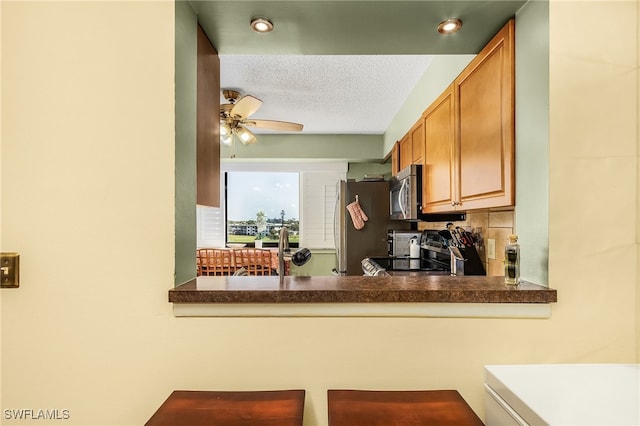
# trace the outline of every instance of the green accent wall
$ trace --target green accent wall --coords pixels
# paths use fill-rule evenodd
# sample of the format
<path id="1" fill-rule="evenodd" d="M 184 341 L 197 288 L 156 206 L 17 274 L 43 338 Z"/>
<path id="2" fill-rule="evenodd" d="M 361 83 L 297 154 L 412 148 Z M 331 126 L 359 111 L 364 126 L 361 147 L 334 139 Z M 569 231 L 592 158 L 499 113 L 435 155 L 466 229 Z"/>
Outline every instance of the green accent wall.
<path id="1" fill-rule="evenodd" d="M 298 276 L 328 276 L 333 275 L 332 270 L 337 267 L 337 258 L 335 252 L 326 250 L 317 251 L 311 250 L 312 256 L 310 260 L 305 265 L 299 266 L 291 265 L 290 270 L 291 275 Z"/>
<path id="2" fill-rule="evenodd" d="M 530 1 L 518 11 L 516 26 L 516 195 L 515 228 L 521 247 L 521 277 L 526 280 L 548 286 L 549 215 L 549 1 Z"/>
<path id="3" fill-rule="evenodd" d="M 377 175 L 383 175 L 387 179 L 391 177 L 391 162 L 390 160 L 385 163 L 381 163 L 380 161 L 371 163 L 349 163 L 347 175 L 347 179 L 351 179 L 360 180 L 364 178 L 366 174 Z"/>
<path id="4" fill-rule="evenodd" d="M 196 80 L 197 16 L 187 1 L 175 1 L 175 8 L 175 269 L 174 278 L 176 286 L 195 278 L 196 274 L 195 263 L 196 229 Z"/>
<path id="5" fill-rule="evenodd" d="M 382 135 L 326 135 L 282 134 L 278 135 L 270 134 L 259 134 L 257 143 L 245 146 L 236 141 L 232 147 L 221 145 L 221 161 L 228 161 L 235 152 L 236 158 L 245 160 L 250 159 L 274 161 L 283 161 L 300 159 L 311 160 L 340 160 L 366 162 L 371 161 L 380 161 L 384 156 L 382 148 Z"/>

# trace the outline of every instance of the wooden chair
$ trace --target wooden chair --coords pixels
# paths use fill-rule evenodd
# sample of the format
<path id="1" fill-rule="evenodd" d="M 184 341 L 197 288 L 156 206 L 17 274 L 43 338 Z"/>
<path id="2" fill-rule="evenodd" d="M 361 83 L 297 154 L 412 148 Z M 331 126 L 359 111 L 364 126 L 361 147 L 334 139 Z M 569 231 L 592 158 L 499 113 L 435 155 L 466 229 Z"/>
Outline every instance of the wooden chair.
<path id="1" fill-rule="evenodd" d="M 235 262 L 238 267 L 242 267 L 246 269 L 248 275 L 271 275 L 271 264 L 272 262 L 271 257 L 272 253 L 270 250 L 266 249 L 244 248 L 246 249 L 238 249 L 234 250 Z"/>
<path id="2" fill-rule="evenodd" d="M 202 276 L 213 275 L 212 267 L 210 264 L 213 254 L 213 249 L 197 249 L 196 253 L 197 273 L 198 276 Z"/>
<path id="3" fill-rule="evenodd" d="M 232 252 L 231 250 L 221 249 L 199 249 L 197 257 L 199 260 L 201 275 L 231 275 L 234 269 L 233 265 Z"/>
<path id="4" fill-rule="evenodd" d="M 200 250 L 202 249 L 197 249 L 196 252 L 196 264 L 197 276 L 202 276 L 203 274 L 203 267 L 202 262 L 203 264 L 202 258 L 204 255 L 204 251 Z"/>
<path id="5" fill-rule="evenodd" d="M 272 275 L 272 257 L 274 252 L 268 249 L 254 249 L 255 258 L 255 266 L 254 271 L 256 275 Z"/>
<path id="6" fill-rule="evenodd" d="M 194 426 L 199 425 L 234 426 L 302 426 L 305 394 L 305 390 L 276 390 L 268 391 L 174 391 L 149 420 L 144 426 Z"/>
<path id="7" fill-rule="evenodd" d="M 379 426 L 399 425 L 408 426 L 479 426 L 484 425 L 456 390 L 383 391 L 352 390 L 328 390 L 328 426 L 352 426 L 356 425 Z"/>

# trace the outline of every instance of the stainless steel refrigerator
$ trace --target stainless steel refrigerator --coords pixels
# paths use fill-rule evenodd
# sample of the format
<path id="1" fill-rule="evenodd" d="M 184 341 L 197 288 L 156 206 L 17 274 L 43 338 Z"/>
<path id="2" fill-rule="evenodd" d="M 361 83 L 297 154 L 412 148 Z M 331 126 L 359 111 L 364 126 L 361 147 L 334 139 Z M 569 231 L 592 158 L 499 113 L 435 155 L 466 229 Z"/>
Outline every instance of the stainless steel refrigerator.
<path id="1" fill-rule="evenodd" d="M 361 262 L 365 257 L 388 256 L 387 231 L 391 229 L 407 230 L 411 225 L 407 222 L 390 220 L 389 181 L 339 181 L 338 186 L 336 208 L 334 216 L 334 238 L 336 242 L 337 270 L 338 275 L 363 275 Z M 368 218 L 362 229 L 356 229 L 347 206 L 356 200 L 356 195 L 360 206 Z"/>

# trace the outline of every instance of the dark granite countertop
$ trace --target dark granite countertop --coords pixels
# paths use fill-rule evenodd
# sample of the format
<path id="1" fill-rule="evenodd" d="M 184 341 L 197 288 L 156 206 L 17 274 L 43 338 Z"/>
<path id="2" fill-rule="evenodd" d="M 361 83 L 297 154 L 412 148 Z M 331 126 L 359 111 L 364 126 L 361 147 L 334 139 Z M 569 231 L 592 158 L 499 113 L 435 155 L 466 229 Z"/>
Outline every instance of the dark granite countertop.
<path id="1" fill-rule="evenodd" d="M 308 277 L 286 276 L 281 286 L 278 276 L 244 276 L 200 277 L 169 290 L 169 302 L 182 304 L 197 303 L 223 303 L 228 304 L 253 303 L 372 303 L 425 302 L 456 303 L 527 303 L 540 304 L 557 302 L 557 290 L 522 281 L 518 286 L 506 286 L 502 277 L 433 275 L 431 276 L 391 276 L 387 277 L 355 276 L 318 276 Z"/>

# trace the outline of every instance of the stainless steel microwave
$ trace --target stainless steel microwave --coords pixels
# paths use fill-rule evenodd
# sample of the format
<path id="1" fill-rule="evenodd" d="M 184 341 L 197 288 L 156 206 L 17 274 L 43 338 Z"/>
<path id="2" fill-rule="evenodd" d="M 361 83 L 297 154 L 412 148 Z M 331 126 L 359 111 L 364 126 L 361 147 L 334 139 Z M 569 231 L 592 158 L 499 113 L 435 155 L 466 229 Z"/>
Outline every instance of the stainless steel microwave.
<path id="1" fill-rule="evenodd" d="M 411 165 L 402 170 L 390 180 L 390 216 L 392 220 L 419 220 L 422 215 L 422 205 L 421 201 L 422 193 L 422 165 Z"/>

